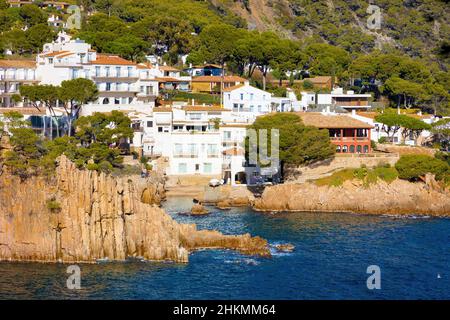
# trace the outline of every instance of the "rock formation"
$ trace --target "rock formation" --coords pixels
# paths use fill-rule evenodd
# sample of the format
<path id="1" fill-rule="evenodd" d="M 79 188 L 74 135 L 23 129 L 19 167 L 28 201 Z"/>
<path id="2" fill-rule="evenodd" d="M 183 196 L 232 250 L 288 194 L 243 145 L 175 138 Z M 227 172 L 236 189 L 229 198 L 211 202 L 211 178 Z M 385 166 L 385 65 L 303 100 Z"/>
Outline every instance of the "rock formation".
<path id="1" fill-rule="evenodd" d="M 207 215 L 209 213 L 208 211 L 203 205 L 199 204 L 194 204 L 192 208 L 191 209 L 191 215 L 201 216 L 203 215 Z"/>
<path id="2" fill-rule="evenodd" d="M 381 181 L 366 188 L 360 181 L 347 181 L 339 187 L 318 186 L 312 183 L 279 185 L 266 188 L 261 198 L 254 201 L 254 210 L 267 211 L 306 211 L 329 212 L 345 212 L 375 214 L 386 214 L 403 215 L 407 214 L 418 215 L 450 216 L 450 194 L 448 190 L 437 190 L 426 183 L 412 183 L 402 180 L 396 180 L 390 184 Z"/>
<path id="3" fill-rule="evenodd" d="M 51 262 L 94 262 L 99 259 L 124 260 L 129 257 L 143 258 L 149 260 L 170 260 L 180 262 L 188 262 L 188 252 L 200 248 L 222 248 L 235 249 L 245 253 L 263 255 L 270 255 L 266 241 L 258 237 L 242 236 L 226 236 L 214 231 L 198 231 L 195 225 L 179 224 L 156 205 L 161 197 L 152 183 L 139 177 L 115 177 L 94 171 L 79 170 L 66 157 L 62 156 L 53 178 L 33 177 L 23 181 L 4 172 L 0 177 L 0 260 L 34 261 Z"/>

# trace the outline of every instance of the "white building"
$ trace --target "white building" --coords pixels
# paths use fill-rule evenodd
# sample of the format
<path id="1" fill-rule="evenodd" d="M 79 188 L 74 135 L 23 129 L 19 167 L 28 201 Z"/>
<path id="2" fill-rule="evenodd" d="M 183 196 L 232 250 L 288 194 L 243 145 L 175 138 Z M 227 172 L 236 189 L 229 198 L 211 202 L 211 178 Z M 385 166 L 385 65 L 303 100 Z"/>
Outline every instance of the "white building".
<path id="1" fill-rule="evenodd" d="M 254 121 L 257 116 L 272 112 L 272 97 L 270 93 L 251 86 L 247 81 L 245 83 L 224 89 L 223 98 L 224 108 L 232 111 Z"/>
<path id="2" fill-rule="evenodd" d="M 42 53 L 37 56 L 37 63 L 36 72 L 40 79 L 42 84 L 60 85 L 62 81 L 80 78 L 90 79 L 97 85 L 99 93 L 97 100 L 82 107 L 81 115 L 89 115 L 95 112 L 108 112 L 113 110 L 126 111 L 132 110 L 146 112 L 155 106 L 155 100 L 158 95 L 158 82 L 153 74 L 149 71 L 150 67 L 145 65 L 139 65 L 115 55 L 98 54 L 95 50 L 91 50 L 91 45 L 86 43 L 82 40 L 72 40 L 67 34 L 60 32 L 56 41 L 45 45 Z"/>
<path id="3" fill-rule="evenodd" d="M 328 94 L 321 93 L 317 94 L 313 92 L 301 92 L 302 98 L 300 102 L 301 107 L 309 107 L 314 105 L 319 107 L 324 106 L 328 106 L 341 108 L 348 111 L 356 110 L 357 111 L 367 111 L 371 107 L 370 102 L 372 95 L 370 94 L 355 94 L 354 91 L 350 91 L 344 92 L 343 88 L 336 88 Z"/>
<path id="4" fill-rule="evenodd" d="M 358 112 L 352 111 L 351 117 L 369 124 L 374 127 L 371 130 L 371 139 L 377 142 L 382 138 L 386 139 L 388 142 L 388 136 L 384 129 L 383 124 L 376 121 L 375 118 L 378 113 L 374 112 Z M 389 137 L 394 144 L 399 144 L 403 143 L 407 145 L 415 145 L 416 142 L 413 137 L 406 136 L 405 142 L 403 140 L 402 133 L 404 129 L 400 128 L 393 136 Z M 423 121 L 428 124 L 433 124 L 436 120 L 432 115 L 412 114 L 408 116 L 410 116 Z M 430 137 L 432 134 L 431 132 L 424 130 L 418 140 L 419 144 L 420 143 Z"/>

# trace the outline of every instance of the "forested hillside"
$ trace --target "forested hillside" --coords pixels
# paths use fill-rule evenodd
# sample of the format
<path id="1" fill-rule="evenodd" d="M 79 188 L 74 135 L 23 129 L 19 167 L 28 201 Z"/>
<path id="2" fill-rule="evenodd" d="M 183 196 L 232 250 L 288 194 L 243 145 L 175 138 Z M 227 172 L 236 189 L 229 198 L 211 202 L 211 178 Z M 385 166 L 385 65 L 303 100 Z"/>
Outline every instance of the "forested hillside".
<path id="1" fill-rule="evenodd" d="M 450 42 L 449 3 L 445 0 L 380 0 L 371 2 L 381 7 L 382 21 L 380 30 L 372 30 L 367 27 L 367 20 L 371 14 L 366 12 L 369 2 L 362 0 L 134 0 L 71 0 L 82 7 L 82 26 L 80 30 L 70 30 L 73 35 L 90 42 L 97 51 L 118 54 L 128 59 L 142 62 L 149 53 L 161 56 L 169 64 L 180 64 L 180 57 L 188 54 L 188 63 L 199 63 L 208 62 L 226 65 L 229 72 L 240 74 L 252 78 L 255 84 L 266 88 L 266 78 L 286 79 L 301 78 L 305 76 L 331 75 L 337 77 L 340 85 L 360 92 L 372 91 L 378 99 L 382 95 L 388 97 L 392 106 L 415 107 L 448 114 L 450 79 L 450 65 L 449 52 Z M 26 5 L 20 8 L 8 8 L 7 0 L 0 0 L 0 47 L 13 55 L 23 57 L 36 54 L 42 48 L 42 44 L 52 39 L 58 30 L 47 27 L 46 19 L 55 9 L 40 9 L 38 5 Z M 66 20 L 69 14 L 62 14 Z"/>

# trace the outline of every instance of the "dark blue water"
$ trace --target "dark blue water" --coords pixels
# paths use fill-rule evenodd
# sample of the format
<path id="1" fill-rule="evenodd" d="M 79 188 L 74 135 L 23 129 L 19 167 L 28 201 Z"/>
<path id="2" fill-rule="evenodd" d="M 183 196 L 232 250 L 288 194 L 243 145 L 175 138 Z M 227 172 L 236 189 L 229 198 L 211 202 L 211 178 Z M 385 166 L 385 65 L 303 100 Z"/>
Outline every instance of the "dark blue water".
<path id="1" fill-rule="evenodd" d="M 450 219 L 423 219 L 335 214 L 288 213 L 272 215 L 255 213 L 247 209 L 234 209 L 230 211 L 214 210 L 210 216 L 199 218 L 177 215 L 177 211 L 187 211 L 192 204 L 190 199 L 172 199 L 164 205 L 179 222 L 196 222 L 199 228 L 217 229 L 227 234 L 251 233 L 266 238 L 272 244 L 289 242 L 297 247 L 293 253 L 276 254 L 271 258 L 259 258 L 244 256 L 234 252 L 222 250 L 196 252 L 191 255 L 189 264 L 137 262 L 115 263 L 102 263 L 91 265 L 81 265 L 81 290 L 67 290 L 66 285 L 66 266 L 57 264 L 13 263 L 0 263 L 0 299 L 11 298 L 43 299 L 47 298 L 66 299 L 295 299 L 450 299 Z M 378 265 L 381 269 L 381 290 L 369 290 L 366 285 L 368 265 Z"/>

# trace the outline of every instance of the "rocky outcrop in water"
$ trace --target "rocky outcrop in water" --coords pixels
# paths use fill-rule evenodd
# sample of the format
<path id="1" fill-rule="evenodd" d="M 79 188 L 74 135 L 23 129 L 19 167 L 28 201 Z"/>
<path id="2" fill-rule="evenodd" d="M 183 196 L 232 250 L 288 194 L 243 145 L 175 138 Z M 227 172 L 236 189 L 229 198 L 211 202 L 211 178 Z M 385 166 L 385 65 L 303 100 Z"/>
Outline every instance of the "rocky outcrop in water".
<path id="1" fill-rule="evenodd" d="M 137 177 L 115 177 L 93 171 L 79 170 L 67 158 L 63 156 L 51 181 L 42 177 L 33 177 L 23 181 L 4 172 L 0 177 L 0 260 L 56 262 L 94 262 L 99 259 L 122 260 L 132 257 L 154 260 L 170 260 L 180 262 L 188 262 L 188 252 L 200 248 L 220 248 L 235 249 L 248 254 L 269 255 L 266 241 L 258 237 L 242 236 L 227 236 L 215 231 L 197 230 L 195 225 L 179 224 L 157 206 L 160 196 L 153 182 Z"/>
<path id="2" fill-rule="evenodd" d="M 261 198 L 254 201 L 254 209 L 262 211 L 306 211 L 329 212 L 345 212 L 375 214 L 416 215 L 450 216 L 450 194 L 448 190 L 440 190 L 431 183 L 412 183 L 402 180 L 396 180 L 390 184 L 380 181 L 365 188 L 360 181 L 347 181 L 339 187 L 318 186 L 312 183 L 279 185 L 266 188 Z"/>

